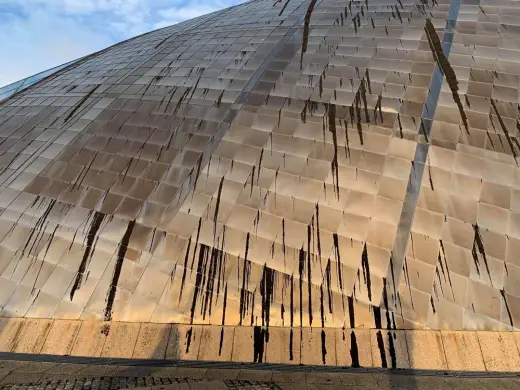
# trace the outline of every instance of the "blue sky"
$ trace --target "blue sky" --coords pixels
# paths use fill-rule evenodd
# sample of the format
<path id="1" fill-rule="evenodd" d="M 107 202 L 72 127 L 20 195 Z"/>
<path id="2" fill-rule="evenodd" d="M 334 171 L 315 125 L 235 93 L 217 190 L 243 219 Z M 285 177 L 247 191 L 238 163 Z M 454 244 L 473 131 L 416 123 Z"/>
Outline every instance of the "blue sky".
<path id="1" fill-rule="evenodd" d="M 0 86 L 4 85 L 101 49 L 133 36 L 237 4 L 245 0 L 0 0 Z"/>

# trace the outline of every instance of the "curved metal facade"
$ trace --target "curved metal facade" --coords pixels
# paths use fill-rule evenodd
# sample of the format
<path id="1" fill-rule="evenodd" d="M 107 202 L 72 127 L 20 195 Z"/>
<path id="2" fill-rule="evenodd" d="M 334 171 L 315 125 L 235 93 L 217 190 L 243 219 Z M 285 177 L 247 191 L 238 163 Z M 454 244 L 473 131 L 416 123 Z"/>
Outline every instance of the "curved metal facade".
<path id="1" fill-rule="evenodd" d="M 519 155 L 520 7 L 516 2 L 497 0 L 407 1 L 256 0 L 132 39 L 72 65 L 0 104 L 0 302 L 3 316 L 234 325 L 466 329 L 504 330 L 520 325 L 520 182 Z"/>

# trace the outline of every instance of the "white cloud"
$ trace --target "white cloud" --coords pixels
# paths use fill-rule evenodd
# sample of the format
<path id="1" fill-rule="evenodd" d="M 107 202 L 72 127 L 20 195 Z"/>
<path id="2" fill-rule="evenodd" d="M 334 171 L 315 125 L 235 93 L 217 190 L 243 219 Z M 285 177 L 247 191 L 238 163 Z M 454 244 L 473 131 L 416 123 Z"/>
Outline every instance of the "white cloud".
<path id="1" fill-rule="evenodd" d="M 174 7 L 159 11 L 159 15 L 160 15 L 166 20 L 184 20 L 189 19 L 206 14 L 216 11 L 221 8 L 210 5 L 196 5 L 192 6 Z"/>
<path id="2" fill-rule="evenodd" d="M 108 37 L 85 26 L 78 25 L 74 20 L 57 17 L 51 14 L 38 11 L 31 14 L 26 18 L 12 18 L 6 23 L 0 25 L 0 81 L 0 86 L 4 85 L 99 50 L 113 43 Z"/>
<path id="3" fill-rule="evenodd" d="M 157 13 L 163 19 L 156 23 L 156 26 L 160 25 L 162 27 L 185 20 L 210 13 L 225 8 L 241 3 L 244 1 L 236 0 L 209 0 L 201 2 L 191 1 L 161 10 Z"/>

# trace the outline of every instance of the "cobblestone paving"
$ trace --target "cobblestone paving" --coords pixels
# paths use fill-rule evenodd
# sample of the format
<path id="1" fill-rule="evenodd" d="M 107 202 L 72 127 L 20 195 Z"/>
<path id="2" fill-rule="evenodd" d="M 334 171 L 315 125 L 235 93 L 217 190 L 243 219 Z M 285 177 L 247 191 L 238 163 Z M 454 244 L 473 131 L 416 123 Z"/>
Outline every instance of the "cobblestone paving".
<path id="1" fill-rule="evenodd" d="M 158 386 L 201 381 L 203 379 L 175 378 L 143 377 L 98 377 L 96 378 L 68 379 L 62 380 L 43 381 L 35 383 L 26 383 L 2 385 L 0 389 L 23 390 L 114 390 Z"/>
<path id="2" fill-rule="evenodd" d="M 274 383 L 261 382 L 255 381 L 233 380 L 225 380 L 224 382 L 228 387 L 229 389 L 234 390 L 282 390 L 279 386 Z"/>
<path id="3" fill-rule="evenodd" d="M 46 381 L 35 383 L 29 383 L 1 385 L 0 390 L 117 390 L 122 389 L 145 388 L 174 388 L 177 386 L 168 386 L 170 385 L 206 382 L 210 383 L 211 381 L 203 379 L 177 378 L 141 377 L 103 377 L 99 378 L 93 378 L 73 379 Z M 282 390 L 279 386 L 274 383 L 244 380 L 224 380 L 224 384 L 231 390 Z"/>
<path id="4" fill-rule="evenodd" d="M 422 372 L 418 371 L 351 371 L 317 370 L 307 367 L 287 370 L 274 366 L 252 367 L 241 365 L 226 367 L 211 365 L 204 367 L 194 367 L 185 365 L 152 367 L 148 366 L 129 366 L 112 364 L 64 364 L 45 362 L 0 361 L 0 390 L 111 390 L 128 389 L 151 390 L 256 390 L 272 389 L 277 390 L 413 390 L 507 390 L 520 389 L 520 377 L 513 373 L 497 375 L 488 373 L 473 374 L 435 371 Z"/>

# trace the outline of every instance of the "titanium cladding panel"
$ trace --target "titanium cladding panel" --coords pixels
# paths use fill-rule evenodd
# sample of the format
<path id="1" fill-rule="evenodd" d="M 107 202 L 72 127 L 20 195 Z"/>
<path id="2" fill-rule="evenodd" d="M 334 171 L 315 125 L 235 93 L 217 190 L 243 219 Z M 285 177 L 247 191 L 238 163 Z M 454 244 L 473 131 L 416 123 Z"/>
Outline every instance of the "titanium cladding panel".
<path id="1" fill-rule="evenodd" d="M 520 3 L 501 0 L 410 1 L 256 0 L 135 38 L 75 63 L 0 104 L 0 304 L 2 316 L 230 325 L 468 329 L 504 330 L 520 326 L 520 178 L 519 159 Z"/>

